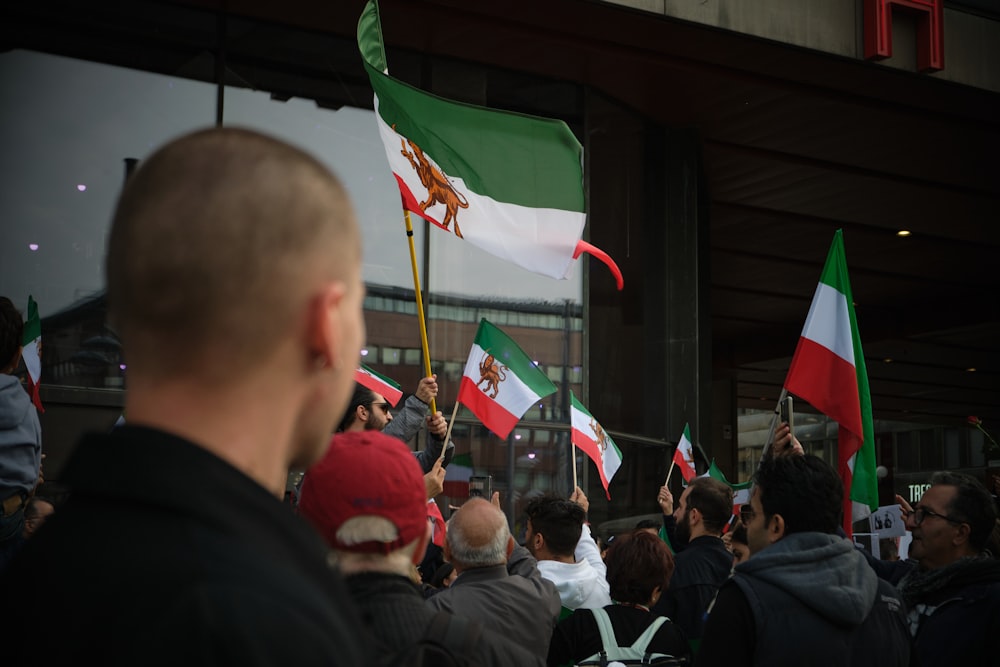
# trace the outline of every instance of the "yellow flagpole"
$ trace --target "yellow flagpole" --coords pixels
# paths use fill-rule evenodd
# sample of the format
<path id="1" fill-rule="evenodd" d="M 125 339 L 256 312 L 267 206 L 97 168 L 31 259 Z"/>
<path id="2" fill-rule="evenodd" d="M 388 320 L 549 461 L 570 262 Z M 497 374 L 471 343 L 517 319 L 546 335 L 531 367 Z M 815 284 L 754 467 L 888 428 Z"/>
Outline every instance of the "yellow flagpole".
<path id="1" fill-rule="evenodd" d="M 432 376 L 425 317 L 422 301 L 422 295 L 416 258 L 413 229 L 409 210 L 404 209 L 404 217 L 408 240 L 418 316 L 424 363 L 425 377 Z M 436 401 L 432 397 L 430 405 L 431 414 L 436 413 Z"/>

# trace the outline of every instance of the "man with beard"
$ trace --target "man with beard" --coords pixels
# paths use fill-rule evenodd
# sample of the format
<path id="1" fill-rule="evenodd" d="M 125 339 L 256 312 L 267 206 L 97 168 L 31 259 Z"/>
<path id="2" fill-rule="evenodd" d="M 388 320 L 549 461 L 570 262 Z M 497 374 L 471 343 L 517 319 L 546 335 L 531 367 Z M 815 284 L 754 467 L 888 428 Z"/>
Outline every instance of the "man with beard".
<path id="1" fill-rule="evenodd" d="M 702 635 L 707 610 L 720 586 L 728 579 L 732 568 L 732 555 L 727 549 L 721 537 L 723 529 L 732 516 L 733 496 L 731 488 L 723 482 L 707 477 L 700 477 L 692 480 L 682 494 L 673 515 L 675 522 L 673 546 L 677 549 L 674 572 L 669 585 L 652 609 L 654 613 L 667 616 L 683 629 L 691 644 L 692 651 L 696 652 Z M 658 497 L 664 510 L 669 509 L 662 504 L 669 495 L 663 486 Z"/>
<path id="2" fill-rule="evenodd" d="M 440 411 L 428 416 L 427 411 L 430 401 L 436 397 L 438 390 L 436 375 L 421 379 L 415 393 L 406 399 L 396 415 L 392 415 L 391 406 L 382 395 L 360 384 L 356 384 L 348 409 L 337 432 L 352 432 L 370 430 L 378 430 L 408 443 L 418 432 L 426 419 L 429 435 L 426 450 L 414 452 L 425 474 L 431 473 L 441 453 L 447 431 L 447 423 Z M 449 441 L 444 463 L 446 466 L 454 450 L 454 444 Z"/>

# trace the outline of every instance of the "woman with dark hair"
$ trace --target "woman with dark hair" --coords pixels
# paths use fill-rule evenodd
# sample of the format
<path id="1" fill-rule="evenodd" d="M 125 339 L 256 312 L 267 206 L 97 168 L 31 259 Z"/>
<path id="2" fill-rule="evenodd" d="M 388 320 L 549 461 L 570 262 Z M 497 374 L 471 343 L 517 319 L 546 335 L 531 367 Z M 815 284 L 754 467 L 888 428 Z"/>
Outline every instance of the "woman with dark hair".
<path id="1" fill-rule="evenodd" d="M 616 537 L 607 554 L 607 577 L 613 604 L 603 608 L 619 646 L 630 647 L 660 617 L 650 612 L 650 608 L 668 586 L 674 567 L 673 557 L 665 543 L 657 537 L 642 530 Z M 595 610 L 579 609 L 556 625 L 550 645 L 547 661 L 550 667 L 574 664 L 598 653 L 604 649 Z M 664 620 L 648 644 L 648 653 L 671 657 L 650 664 L 682 664 L 690 659 L 689 645 L 681 629 L 668 619 Z"/>

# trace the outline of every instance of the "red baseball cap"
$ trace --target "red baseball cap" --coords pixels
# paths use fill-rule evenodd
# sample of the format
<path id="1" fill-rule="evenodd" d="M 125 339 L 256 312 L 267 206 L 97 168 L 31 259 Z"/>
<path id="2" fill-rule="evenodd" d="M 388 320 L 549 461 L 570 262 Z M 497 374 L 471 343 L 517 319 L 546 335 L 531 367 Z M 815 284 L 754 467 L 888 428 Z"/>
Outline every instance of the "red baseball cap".
<path id="1" fill-rule="evenodd" d="M 326 456 L 305 473 L 297 511 L 315 526 L 331 547 L 343 551 L 370 553 L 388 553 L 404 546 L 424 535 L 427 529 L 426 491 L 421 467 L 410 449 L 401 441 L 376 430 L 335 433 Z M 360 543 L 345 543 L 338 539 L 338 531 L 350 519 L 363 516 L 373 516 L 385 518 L 395 526 L 397 533 L 396 539 L 389 541 L 374 540 Z"/>

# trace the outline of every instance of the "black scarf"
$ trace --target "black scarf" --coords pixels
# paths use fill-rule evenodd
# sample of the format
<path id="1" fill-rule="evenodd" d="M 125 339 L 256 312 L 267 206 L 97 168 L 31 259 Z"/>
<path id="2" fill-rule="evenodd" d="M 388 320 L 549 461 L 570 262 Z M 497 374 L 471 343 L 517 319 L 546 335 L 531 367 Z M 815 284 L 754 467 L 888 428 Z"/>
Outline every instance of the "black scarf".
<path id="1" fill-rule="evenodd" d="M 929 570 L 913 569 L 899 583 L 898 589 L 906 604 L 911 608 L 918 603 L 926 603 L 938 593 L 947 590 L 957 590 L 973 584 L 985 584 L 1000 582 L 1000 562 L 986 555 L 961 558 L 954 562 L 942 567 Z"/>

